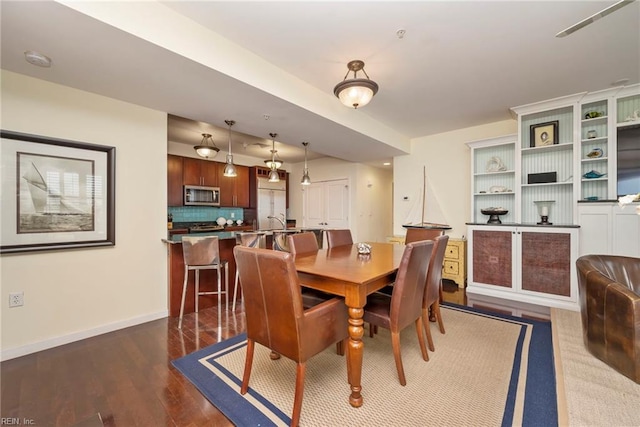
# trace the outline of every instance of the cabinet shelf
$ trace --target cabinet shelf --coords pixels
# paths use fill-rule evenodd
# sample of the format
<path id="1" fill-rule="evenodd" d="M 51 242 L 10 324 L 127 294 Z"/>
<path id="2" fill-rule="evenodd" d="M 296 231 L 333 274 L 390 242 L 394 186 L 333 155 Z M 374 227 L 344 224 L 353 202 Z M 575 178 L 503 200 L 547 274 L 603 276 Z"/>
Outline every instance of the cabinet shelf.
<path id="1" fill-rule="evenodd" d="M 514 195 L 515 193 L 511 191 L 512 192 L 506 192 L 488 193 L 474 193 L 474 196 L 483 196 L 510 195 Z"/>
<path id="2" fill-rule="evenodd" d="M 567 182 L 554 182 L 550 183 L 530 184 L 521 184 L 522 187 L 535 187 L 554 186 L 571 185 L 574 183 L 571 181 Z"/>
<path id="3" fill-rule="evenodd" d="M 584 182 L 595 182 L 602 181 L 606 181 L 609 179 L 606 177 L 601 177 L 599 178 L 582 178 L 581 181 Z"/>
<path id="4" fill-rule="evenodd" d="M 522 155 L 529 154 L 538 154 L 542 152 L 558 151 L 571 150 L 573 147 L 573 142 L 567 142 L 569 143 L 564 143 L 546 146 L 536 147 L 522 148 L 521 151 Z"/>
<path id="5" fill-rule="evenodd" d="M 506 170 L 508 171 L 489 172 L 485 172 L 475 173 L 474 176 L 485 176 L 500 175 L 509 174 L 513 174 L 516 172 L 513 170 Z"/>
<path id="6" fill-rule="evenodd" d="M 581 120 L 582 124 L 586 124 L 587 125 L 591 124 L 606 123 L 608 116 L 605 115 L 605 116 L 596 117 L 596 118 L 585 119 Z"/>
<path id="7" fill-rule="evenodd" d="M 600 157 L 598 158 L 584 158 L 580 160 L 584 163 L 602 162 L 606 162 L 608 161 L 608 157 Z"/>
<path id="8" fill-rule="evenodd" d="M 608 138 L 607 136 L 600 136 L 602 137 L 590 138 L 582 139 L 582 143 L 584 144 L 585 143 L 602 142 L 607 143 L 605 142 L 609 139 Z"/>
<path id="9" fill-rule="evenodd" d="M 627 127 L 640 125 L 640 120 L 631 120 L 633 121 L 629 121 L 621 122 L 617 124 L 617 128 L 622 128 Z"/>

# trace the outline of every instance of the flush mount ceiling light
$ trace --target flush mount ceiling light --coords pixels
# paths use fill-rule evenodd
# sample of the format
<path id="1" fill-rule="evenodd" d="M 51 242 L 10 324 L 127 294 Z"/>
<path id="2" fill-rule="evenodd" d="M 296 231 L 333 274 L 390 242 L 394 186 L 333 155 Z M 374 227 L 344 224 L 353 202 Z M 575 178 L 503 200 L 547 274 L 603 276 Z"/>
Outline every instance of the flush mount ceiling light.
<path id="1" fill-rule="evenodd" d="M 307 161 L 307 148 L 309 144 L 309 142 L 302 142 L 302 146 L 303 145 L 305 150 L 304 165 L 303 175 L 301 181 L 301 185 L 310 185 L 311 181 L 309 175 Z"/>
<path id="2" fill-rule="evenodd" d="M 212 134 L 204 133 L 202 135 L 203 138 L 199 145 L 193 147 L 198 155 L 204 158 L 214 158 L 217 154 L 219 152 L 219 148 L 215 144 L 212 138 Z"/>
<path id="3" fill-rule="evenodd" d="M 225 122 L 228 126 L 228 153 L 226 157 L 226 162 L 223 175 L 226 177 L 236 177 L 237 175 L 236 167 L 233 163 L 233 159 L 231 143 L 231 127 L 235 124 L 235 120 L 225 120 Z"/>
<path id="4" fill-rule="evenodd" d="M 45 68 L 51 67 L 51 62 L 52 62 L 50 58 L 38 52 L 32 51 L 25 51 L 24 53 L 26 61 L 31 64 L 37 66 Z"/>
<path id="5" fill-rule="evenodd" d="M 271 151 L 272 155 L 270 169 L 268 182 L 280 182 L 279 175 L 277 169 L 278 168 L 277 163 L 275 157 L 276 150 L 275 149 L 275 138 L 277 137 L 277 133 L 270 133 L 272 140 L 272 149 Z"/>
<path id="6" fill-rule="evenodd" d="M 345 106 L 356 108 L 364 106 L 370 102 L 379 89 L 378 84 L 371 80 L 364 69 L 364 62 L 360 60 L 354 60 L 347 63 L 348 70 L 343 81 L 337 84 L 334 89 L 334 93 Z M 357 71 L 362 71 L 367 78 L 357 78 Z M 352 79 L 347 79 L 350 71 L 354 73 Z"/>

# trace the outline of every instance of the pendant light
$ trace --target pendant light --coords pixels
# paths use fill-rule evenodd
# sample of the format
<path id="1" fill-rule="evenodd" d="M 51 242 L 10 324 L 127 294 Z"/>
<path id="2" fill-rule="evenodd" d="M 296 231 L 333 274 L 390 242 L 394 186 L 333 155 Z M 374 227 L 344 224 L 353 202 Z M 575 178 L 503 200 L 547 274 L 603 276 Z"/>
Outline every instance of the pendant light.
<path id="1" fill-rule="evenodd" d="M 233 159 L 231 143 L 231 127 L 235 124 L 235 120 L 225 120 L 225 122 L 228 126 L 228 138 L 229 136 L 228 145 L 228 153 L 226 157 L 226 163 L 224 169 L 223 175 L 226 177 L 236 177 L 237 175 L 236 167 L 233 163 Z"/>
<path id="2" fill-rule="evenodd" d="M 268 134 L 272 137 L 272 151 L 271 149 L 272 156 L 268 182 L 278 182 L 280 181 L 276 163 L 275 158 L 275 138 L 277 137 L 277 133 L 272 133 Z"/>
<path id="3" fill-rule="evenodd" d="M 303 174 L 301 182 L 301 185 L 310 185 L 311 181 L 309 175 L 307 161 L 307 148 L 309 144 L 309 142 L 302 142 L 302 144 L 305 148 L 304 167 Z"/>
<path id="4" fill-rule="evenodd" d="M 212 135 L 207 133 L 202 133 L 203 138 L 199 145 L 194 146 L 196 153 L 200 156 L 207 159 L 215 157 L 219 151 L 219 148 L 215 144 L 212 138 Z"/>
<path id="5" fill-rule="evenodd" d="M 364 69 L 364 62 L 360 60 L 354 60 L 347 64 L 348 70 L 343 81 L 337 84 L 334 89 L 334 93 L 345 106 L 356 108 L 367 105 L 377 92 L 379 88 L 377 83 L 371 80 Z M 357 72 L 362 71 L 367 78 L 357 78 Z M 353 71 L 353 79 L 346 79 L 350 71 Z"/>

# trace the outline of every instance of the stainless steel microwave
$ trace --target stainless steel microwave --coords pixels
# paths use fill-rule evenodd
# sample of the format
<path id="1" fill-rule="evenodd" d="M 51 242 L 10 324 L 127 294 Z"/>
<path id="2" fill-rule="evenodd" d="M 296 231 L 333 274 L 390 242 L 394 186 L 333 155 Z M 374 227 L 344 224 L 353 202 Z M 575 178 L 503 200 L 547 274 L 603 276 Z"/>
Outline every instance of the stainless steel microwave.
<path id="1" fill-rule="evenodd" d="M 220 188 L 218 187 L 197 186 L 189 185 L 185 185 L 183 199 L 185 206 L 220 206 Z"/>

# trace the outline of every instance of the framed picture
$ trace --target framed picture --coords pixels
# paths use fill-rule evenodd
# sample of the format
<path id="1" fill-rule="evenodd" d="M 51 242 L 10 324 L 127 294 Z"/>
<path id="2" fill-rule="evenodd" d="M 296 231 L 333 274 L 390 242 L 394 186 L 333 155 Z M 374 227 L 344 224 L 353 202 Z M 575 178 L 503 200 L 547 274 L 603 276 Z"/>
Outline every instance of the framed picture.
<path id="1" fill-rule="evenodd" d="M 2 205 L 2 215 L 0 219 L 0 253 L 9 253 L 108 246 L 115 246 L 115 147 L 105 146 L 51 138 L 1 130 L 0 134 L 1 142 L 0 148 L 1 170 L 0 198 Z"/>
<path id="2" fill-rule="evenodd" d="M 530 127 L 530 147 L 536 147 L 547 146 L 551 145 L 558 144 L 558 121 L 552 121 L 544 123 L 532 125 Z"/>

